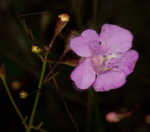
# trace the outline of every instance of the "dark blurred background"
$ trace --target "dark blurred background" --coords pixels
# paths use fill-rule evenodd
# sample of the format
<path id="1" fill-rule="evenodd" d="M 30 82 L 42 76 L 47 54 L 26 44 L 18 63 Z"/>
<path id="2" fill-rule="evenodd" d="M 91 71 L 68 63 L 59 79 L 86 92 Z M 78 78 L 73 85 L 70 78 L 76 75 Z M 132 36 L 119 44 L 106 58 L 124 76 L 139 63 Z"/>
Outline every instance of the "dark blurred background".
<path id="1" fill-rule="evenodd" d="M 59 131 L 64 132 L 68 131 L 72 132 L 76 132 L 77 128 L 83 132 L 89 132 L 93 131 L 98 132 L 150 132 L 150 119 L 148 118 L 150 114 L 150 62 L 149 58 L 150 54 L 150 0 L 127 0 L 123 1 L 119 0 L 0 0 L 0 63 L 5 64 L 7 75 L 7 82 L 18 105 L 24 115 L 30 115 L 31 110 L 37 88 L 37 85 L 40 74 L 41 63 L 39 58 L 31 52 L 31 48 L 34 43 L 42 47 L 48 44 L 52 37 L 57 19 L 58 14 L 66 12 L 70 15 L 70 21 L 61 34 L 57 38 L 54 44 L 50 57 L 57 60 L 63 51 L 64 47 L 68 42 L 69 37 L 75 32 L 78 33 L 88 28 L 92 28 L 99 32 L 102 24 L 107 23 L 119 25 L 130 30 L 134 35 L 133 48 L 139 52 L 140 56 L 134 72 L 128 77 L 128 81 L 122 88 L 113 90 L 108 92 L 103 92 L 96 93 L 91 97 L 88 90 L 86 91 L 79 91 L 75 89 L 75 87 L 70 79 L 70 74 L 73 68 L 65 65 L 61 65 L 56 68 L 57 76 L 55 77 L 58 87 L 56 88 L 53 80 L 46 84 L 45 84 L 42 91 L 36 118 L 34 123 L 37 124 L 41 121 L 45 122 L 42 128 L 49 132 L 55 132 Z M 23 126 L 18 116 L 12 106 L 1 81 L 0 83 L 0 131 L 9 132 L 21 132 L 25 131 Z M 108 113 L 113 111 L 120 113 L 131 113 L 121 120 L 115 123 L 111 123 L 105 118 Z M 72 57 L 73 55 L 70 51 L 66 56 Z M 75 123 L 72 122 L 70 115 L 72 115 Z M 29 94 L 25 99 L 24 94 Z M 47 67 L 47 72 L 50 70 Z M 67 113 L 69 109 L 70 114 Z"/>

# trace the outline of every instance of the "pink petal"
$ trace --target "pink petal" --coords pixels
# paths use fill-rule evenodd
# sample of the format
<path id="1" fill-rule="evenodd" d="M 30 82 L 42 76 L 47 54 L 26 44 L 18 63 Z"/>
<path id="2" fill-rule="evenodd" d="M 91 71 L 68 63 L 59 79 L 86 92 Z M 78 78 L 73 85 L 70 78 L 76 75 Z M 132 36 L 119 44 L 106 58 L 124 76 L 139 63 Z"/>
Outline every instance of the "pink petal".
<path id="1" fill-rule="evenodd" d="M 97 32 L 91 29 L 88 29 L 86 30 L 81 33 L 81 36 L 76 37 L 72 39 L 71 38 L 70 44 L 70 48 L 78 55 L 82 57 L 89 57 L 96 54 L 100 54 L 99 53 L 101 49 L 99 43 L 99 37 L 97 33 L 95 33 Z"/>
<path id="2" fill-rule="evenodd" d="M 104 24 L 102 27 L 100 35 L 100 41 L 102 42 L 102 46 L 106 51 L 107 54 L 116 53 L 121 53 L 125 52 L 131 48 L 132 46 L 132 44 L 133 36 L 129 30 L 125 29 L 115 25 L 109 24 Z"/>
<path id="3" fill-rule="evenodd" d="M 91 64 L 91 60 L 90 59 L 86 59 L 78 65 L 73 71 L 71 74 L 71 78 L 74 82 L 77 88 L 82 89 L 86 89 L 90 87 L 93 83 L 95 80 L 96 73 L 95 72 Z"/>
<path id="4" fill-rule="evenodd" d="M 130 50 L 126 52 L 121 59 L 120 63 L 119 61 L 119 66 L 118 66 L 121 71 L 122 71 L 127 75 L 128 75 L 133 72 L 136 62 L 137 61 L 139 57 L 138 53 L 134 50 Z"/>
<path id="5" fill-rule="evenodd" d="M 113 71 L 109 71 L 104 73 L 100 75 L 99 74 L 94 84 L 94 87 L 95 91 L 108 91 L 112 89 L 118 88 L 124 85 L 126 81 L 126 77 L 124 73 L 122 72 Z"/>
<path id="6" fill-rule="evenodd" d="M 81 35 L 86 42 L 95 41 L 99 41 L 99 36 L 96 31 L 91 29 L 86 29 L 88 30 L 83 31 Z"/>
<path id="7" fill-rule="evenodd" d="M 70 44 L 70 48 L 78 55 L 82 57 L 90 57 L 92 54 L 90 49 L 88 45 L 84 40 L 82 37 L 76 37 L 72 39 L 71 38 Z"/>

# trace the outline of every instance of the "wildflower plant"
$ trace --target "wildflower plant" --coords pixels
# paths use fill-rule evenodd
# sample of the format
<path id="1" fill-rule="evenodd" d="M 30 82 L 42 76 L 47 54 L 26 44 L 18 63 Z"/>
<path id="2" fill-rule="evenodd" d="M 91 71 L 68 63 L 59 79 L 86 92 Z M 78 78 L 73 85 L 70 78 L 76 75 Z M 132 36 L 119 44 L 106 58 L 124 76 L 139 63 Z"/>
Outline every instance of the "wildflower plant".
<path id="1" fill-rule="evenodd" d="M 132 48 L 133 34 L 128 30 L 123 28 L 116 25 L 109 24 L 105 24 L 102 26 L 100 34 L 96 33 L 96 31 L 92 29 L 87 29 L 81 33 L 81 35 L 74 37 L 69 39 L 69 49 L 67 44 L 67 46 L 60 58 L 56 61 L 49 60 L 49 54 L 56 38 L 58 36 L 69 21 L 70 18 L 68 14 L 64 13 L 58 16 L 58 20 L 55 27 L 53 36 L 48 46 L 42 49 L 37 45 L 33 45 L 31 51 L 35 54 L 41 59 L 42 63 L 40 78 L 38 84 L 38 90 L 37 90 L 33 106 L 32 111 L 30 116 L 24 116 L 17 105 L 8 87 L 6 79 L 6 75 L 4 65 L 0 66 L 0 77 L 3 83 L 7 93 L 13 106 L 21 120 L 27 132 L 31 132 L 33 129 L 45 132 L 45 130 L 41 129 L 43 122 L 41 122 L 37 125 L 34 124 L 34 120 L 36 115 L 37 108 L 40 98 L 42 87 L 46 82 L 52 79 L 58 88 L 56 81 L 53 77 L 57 74 L 52 74 L 58 63 L 60 63 L 65 54 L 71 49 L 76 54 L 81 57 L 79 64 L 74 69 L 71 74 L 71 79 L 75 84 L 76 88 L 83 90 L 87 89 L 91 86 L 93 86 L 95 91 L 108 91 L 122 86 L 126 83 L 126 79 L 128 75 L 134 71 L 134 68 L 139 55 L 136 51 L 131 49 Z M 67 111 L 69 116 L 77 131 L 79 132 L 78 127 L 64 101 L 64 105 Z M 20 91 L 20 98 L 25 99 L 30 95 L 24 91 Z M 62 64 L 73 65 L 77 63 L 77 60 L 72 59 L 69 63 L 67 62 L 62 62 Z M 48 67 L 48 63 L 53 63 L 53 66 L 49 72 L 50 73 L 46 73 L 46 68 Z"/>

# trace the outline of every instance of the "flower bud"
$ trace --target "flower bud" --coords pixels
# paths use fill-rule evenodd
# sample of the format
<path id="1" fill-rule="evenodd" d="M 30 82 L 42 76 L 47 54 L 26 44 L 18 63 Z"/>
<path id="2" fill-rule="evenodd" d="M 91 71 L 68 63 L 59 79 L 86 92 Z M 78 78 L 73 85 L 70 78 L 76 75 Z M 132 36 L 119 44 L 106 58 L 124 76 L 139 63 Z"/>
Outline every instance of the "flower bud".
<path id="1" fill-rule="evenodd" d="M 55 32 L 55 36 L 57 36 L 59 34 L 69 21 L 70 17 L 67 13 L 63 13 L 59 15 L 58 16 L 58 22 L 56 23 Z"/>
<path id="2" fill-rule="evenodd" d="M 57 17 L 63 22 L 69 22 L 70 16 L 68 14 L 64 13 L 61 14 Z"/>
<path id="3" fill-rule="evenodd" d="M 11 86 L 13 90 L 19 90 L 21 86 L 21 83 L 17 80 L 15 80 L 11 82 Z"/>
<path id="4" fill-rule="evenodd" d="M 111 112 L 107 114 L 106 117 L 106 121 L 110 122 L 111 123 L 116 123 L 120 121 L 121 117 L 118 113 L 115 112 Z"/>
<path id="5" fill-rule="evenodd" d="M 37 45 L 33 45 L 32 48 L 32 52 L 36 54 L 39 54 L 41 51 L 41 47 L 40 49 Z"/>
<path id="6" fill-rule="evenodd" d="M 132 112 L 125 112 L 119 113 L 115 112 L 111 112 L 106 115 L 106 120 L 111 123 L 116 123 L 125 118 L 131 116 Z"/>
<path id="7" fill-rule="evenodd" d="M 20 98 L 23 99 L 27 98 L 28 94 L 26 91 L 22 90 L 19 94 Z"/>

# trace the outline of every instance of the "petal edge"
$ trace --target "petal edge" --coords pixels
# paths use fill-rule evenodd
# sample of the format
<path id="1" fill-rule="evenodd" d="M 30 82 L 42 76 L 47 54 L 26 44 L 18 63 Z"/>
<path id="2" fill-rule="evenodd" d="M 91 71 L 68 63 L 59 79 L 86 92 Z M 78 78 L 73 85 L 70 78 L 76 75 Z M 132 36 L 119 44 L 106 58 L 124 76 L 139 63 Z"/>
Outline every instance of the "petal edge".
<path id="1" fill-rule="evenodd" d="M 100 75 L 99 74 L 94 84 L 94 87 L 95 91 L 109 91 L 113 89 L 119 88 L 124 85 L 126 81 L 126 77 L 124 73 L 122 72 L 113 71 L 109 71 L 107 72 Z"/>
<path id="2" fill-rule="evenodd" d="M 73 80 L 77 88 L 82 89 L 87 89 L 92 85 L 95 80 L 96 73 L 95 72 L 91 64 L 91 63 L 90 59 L 86 59 L 78 65 L 73 71 L 71 74 L 71 80 Z"/>
<path id="3" fill-rule="evenodd" d="M 131 48 L 132 47 L 132 43 L 133 37 L 132 33 L 128 30 L 119 26 L 111 24 L 104 24 L 101 29 L 100 38 L 100 40 L 102 43 L 103 48 L 105 49 L 107 54 L 116 53 L 121 53 L 125 52 Z"/>

